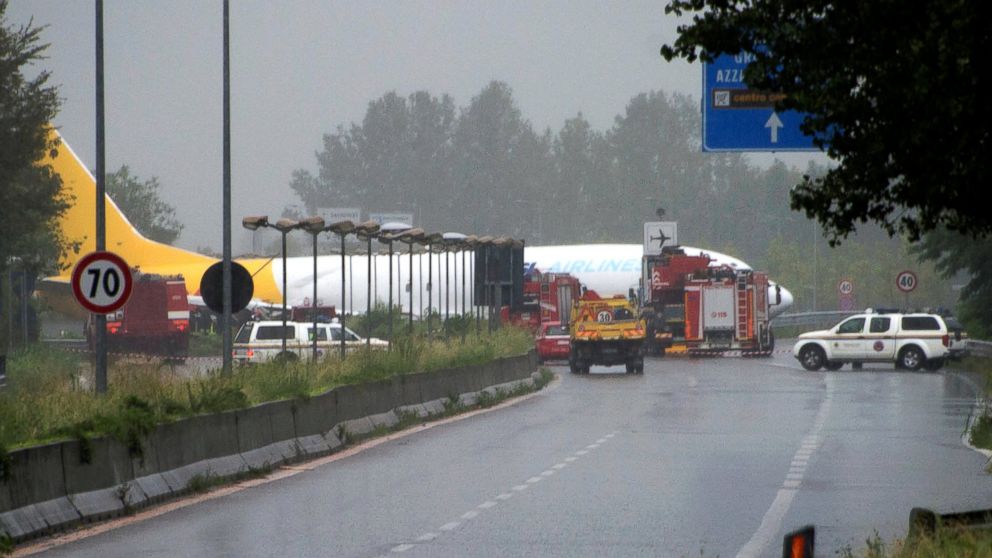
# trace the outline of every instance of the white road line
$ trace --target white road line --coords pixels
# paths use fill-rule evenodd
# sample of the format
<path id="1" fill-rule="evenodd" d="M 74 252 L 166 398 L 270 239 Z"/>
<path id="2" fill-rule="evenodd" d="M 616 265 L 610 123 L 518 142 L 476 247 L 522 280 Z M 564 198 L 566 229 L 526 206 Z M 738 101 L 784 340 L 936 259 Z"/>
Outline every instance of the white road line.
<path id="1" fill-rule="evenodd" d="M 521 491 L 525 490 L 530 486 L 528 485 L 517 485 L 513 487 L 512 486 L 512 490 L 517 491 Z"/>
<path id="2" fill-rule="evenodd" d="M 457 528 L 460 524 L 460 522 L 454 521 L 455 522 L 450 522 L 445 524 L 440 527 L 439 528 L 440 531 L 451 531 Z"/>
<path id="3" fill-rule="evenodd" d="M 498 495 L 497 494 L 496 499 L 505 501 L 511 498 L 512 498 L 513 494 L 511 493 L 502 493 Z"/>
<path id="4" fill-rule="evenodd" d="M 801 480 L 792 479 L 790 474 L 783 483 L 770 507 L 766 512 L 758 529 L 737 554 L 737 558 L 748 558 L 765 555 L 781 530 L 784 518 L 790 507 L 801 484 Z M 804 440 L 818 439 L 830 412 L 834 390 L 834 376 L 828 373 L 825 377 L 825 383 L 826 391 L 815 419 L 812 429 L 805 435 Z M 798 450 L 792 460 L 792 467 L 805 467 L 808 460 L 816 448 L 810 448 L 808 443 L 805 448 Z"/>
<path id="5" fill-rule="evenodd" d="M 471 510 L 461 515 L 461 518 L 467 520 L 473 519 L 479 515 L 479 512 L 475 510 Z"/>
<path id="6" fill-rule="evenodd" d="M 802 472 L 790 472 L 786 477 L 787 480 L 800 480 L 804 477 L 804 473 Z"/>
<path id="7" fill-rule="evenodd" d="M 615 433 L 610 433 L 605 436 L 605 438 L 612 438 L 617 434 Z"/>
<path id="8" fill-rule="evenodd" d="M 534 484 L 539 482 L 544 479 L 541 477 L 535 477 L 528 478 L 525 482 L 529 484 Z"/>
<path id="9" fill-rule="evenodd" d="M 599 446 L 599 444 L 591 444 L 586 446 L 586 449 L 590 449 L 589 450 L 598 448 Z"/>
<path id="10" fill-rule="evenodd" d="M 596 441 L 597 444 L 601 444 L 606 443 L 604 442 L 608 440 L 605 438 L 601 438 Z"/>
<path id="11" fill-rule="evenodd" d="M 549 477 L 555 474 L 554 470 L 548 469 L 550 470 L 546 470 L 541 473 L 540 474 L 545 477 Z"/>
<path id="12" fill-rule="evenodd" d="M 585 455 L 589 453 L 587 450 L 579 450 L 574 453 L 577 455 Z"/>
<path id="13" fill-rule="evenodd" d="M 391 549 L 391 552 L 397 553 L 401 553 L 411 549 L 415 546 L 412 544 L 407 543 L 405 544 L 397 545 Z"/>
<path id="14" fill-rule="evenodd" d="M 483 509 L 488 509 L 496 506 L 498 502 L 492 501 L 486 501 L 479 505 L 478 508 Z"/>
<path id="15" fill-rule="evenodd" d="M 577 458 L 573 456 L 569 456 L 564 459 L 564 461 L 571 463 L 577 460 Z"/>
<path id="16" fill-rule="evenodd" d="M 416 539 L 416 541 L 421 542 L 428 542 L 432 541 L 438 537 L 438 534 L 434 533 L 425 533 Z"/>
<path id="17" fill-rule="evenodd" d="M 560 470 L 566 467 L 567 467 L 567 463 L 559 463 L 552 466 L 552 469 Z"/>

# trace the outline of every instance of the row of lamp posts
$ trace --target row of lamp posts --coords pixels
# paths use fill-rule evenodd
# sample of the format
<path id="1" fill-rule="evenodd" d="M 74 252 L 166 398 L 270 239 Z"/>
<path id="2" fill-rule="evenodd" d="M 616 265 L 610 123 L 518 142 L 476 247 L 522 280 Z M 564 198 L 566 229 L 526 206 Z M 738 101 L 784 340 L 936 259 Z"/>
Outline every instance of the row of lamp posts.
<path id="1" fill-rule="evenodd" d="M 430 233 L 403 223 L 385 223 L 381 225 L 373 221 L 356 224 L 349 220 L 326 224 L 322 217 L 310 217 L 297 221 L 283 218 L 271 224 L 266 216 L 249 216 L 242 219 L 243 228 L 254 231 L 263 228 L 273 228 L 281 234 L 282 266 L 282 352 L 286 352 L 287 304 L 287 234 L 298 229 L 311 234 L 313 251 L 313 282 L 312 307 L 313 331 L 312 348 L 314 361 L 318 357 L 317 294 L 318 263 L 317 240 L 320 233 L 329 232 L 336 234 L 341 241 L 341 292 L 342 310 L 340 314 L 341 335 L 340 342 L 341 359 L 345 357 L 346 347 L 344 300 L 346 296 L 345 259 L 346 255 L 345 242 L 347 235 L 353 234 L 367 245 L 367 317 L 371 315 L 373 266 L 372 240 L 376 239 L 388 247 L 389 272 L 387 329 L 390 346 L 393 335 L 393 243 L 399 241 L 408 245 L 409 263 L 409 333 L 413 328 L 413 257 L 415 244 L 427 247 L 428 261 L 428 284 L 427 325 L 428 337 L 432 337 L 433 301 L 433 258 L 436 246 L 441 246 L 445 255 L 445 332 L 447 336 L 450 304 L 449 293 L 450 254 L 460 251 L 462 258 L 462 309 L 466 309 L 466 270 L 465 251 L 492 246 L 501 247 L 522 242 L 504 237 L 494 238 L 489 236 L 477 237 L 456 232 Z M 494 305 L 492 293 L 487 293 L 491 331 Z M 476 332 L 481 328 L 481 308 L 476 307 Z M 484 273 L 488 276 L 488 256 L 484 264 Z M 457 284 L 454 295 L 457 309 Z M 368 344 L 372 336 L 366 334 Z M 440 259 L 437 266 L 440 274 Z"/>

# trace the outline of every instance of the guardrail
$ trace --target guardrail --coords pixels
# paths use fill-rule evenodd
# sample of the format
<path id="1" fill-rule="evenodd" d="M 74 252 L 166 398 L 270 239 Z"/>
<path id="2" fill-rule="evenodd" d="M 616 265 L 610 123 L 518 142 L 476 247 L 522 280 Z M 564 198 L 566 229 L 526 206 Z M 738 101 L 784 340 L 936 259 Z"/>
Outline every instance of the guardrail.
<path id="1" fill-rule="evenodd" d="M 788 327 L 792 326 L 811 327 L 829 327 L 834 325 L 843 319 L 858 313 L 851 311 L 819 311 L 817 312 L 791 313 L 783 314 L 777 317 L 772 321 L 772 325 L 778 327 Z"/>
<path id="2" fill-rule="evenodd" d="M 971 355 L 986 358 L 992 358 L 992 342 L 987 341 L 973 340 L 969 339 L 966 343 L 966 347 Z"/>

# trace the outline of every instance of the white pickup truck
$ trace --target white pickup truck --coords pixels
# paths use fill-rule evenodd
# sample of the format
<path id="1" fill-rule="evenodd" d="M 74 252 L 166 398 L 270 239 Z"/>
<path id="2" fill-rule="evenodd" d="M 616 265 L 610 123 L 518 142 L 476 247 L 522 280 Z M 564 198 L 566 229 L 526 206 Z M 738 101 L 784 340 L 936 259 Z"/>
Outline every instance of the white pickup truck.
<path id="1" fill-rule="evenodd" d="M 282 353 L 284 336 L 286 341 L 286 353 L 283 358 L 289 360 L 310 359 L 313 353 L 313 323 L 287 321 L 284 329 L 282 320 L 250 321 L 245 323 L 236 335 L 233 345 L 233 359 L 240 364 L 248 364 L 266 362 L 275 358 Z M 340 349 L 342 331 L 341 324 L 318 322 L 317 327 L 317 339 L 318 357 L 333 354 Z M 387 342 L 378 338 L 364 339 L 350 329 L 344 327 L 344 340 L 347 351 L 364 348 L 368 345 L 375 350 L 389 346 Z"/>
<path id="2" fill-rule="evenodd" d="M 924 367 L 928 370 L 937 370 L 942 367 L 948 355 L 950 340 L 946 324 L 940 316 L 935 314 L 866 313 L 849 317 L 830 329 L 801 334 L 793 349 L 793 354 L 806 370 L 814 371 L 819 369 L 838 370 L 846 363 L 851 363 L 853 368 L 860 368 L 863 363 L 878 362 L 892 362 L 899 368 L 914 370 Z"/>

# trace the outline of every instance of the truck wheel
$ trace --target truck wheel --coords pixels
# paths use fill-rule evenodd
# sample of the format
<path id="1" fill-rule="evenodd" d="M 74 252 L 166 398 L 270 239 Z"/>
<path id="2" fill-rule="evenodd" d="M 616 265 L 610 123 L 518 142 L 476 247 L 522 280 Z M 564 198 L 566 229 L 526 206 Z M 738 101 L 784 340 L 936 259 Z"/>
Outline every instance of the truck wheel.
<path id="1" fill-rule="evenodd" d="M 575 374 L 579 374 L 580 370 L 574 361 L 570 359 L 569 362 L 569 368 L 571 373 Z"/>
<path id="2" fill-rule="evenodd" d="M 299 359 L 298 355 L 292 352 L 288 351 L 284 351 L 277 354 L 273 359 L 276 362 L 280 364 L 285 364 L 297 362 Z"/>
<path id="3" fill-rule="evenodd" d="M 811 371 L 817 371 L 825 364 L 825 355 L 823 351 L 820 347 L 811 344 L 803 347 L 800 352 L 799 357 L 800 362 L 804 369 Z"/>
<path id="4" fill-rule="evenodd" d="M 643 357 L 639 357 L 635 364 L 635 373 L 639 374 L 643 374 L 644 368 L 644 361 Z"/>
<path id="5" fill-rule="evenodd" d="M 636 364 L 632 361 L 628 361 L 625 365 L 627 375 L 628 374 L 632 374 L 636 372 Z"/>
<path id="6" fill-rule="evenodd" d="M 905 347 L 899 355 L 898 364 L 905 369 L 912 371 L 918 370 L 923 364 L 925 360 L 923 352 L 916 346 L 911 345 L 906 347 Z"/>

